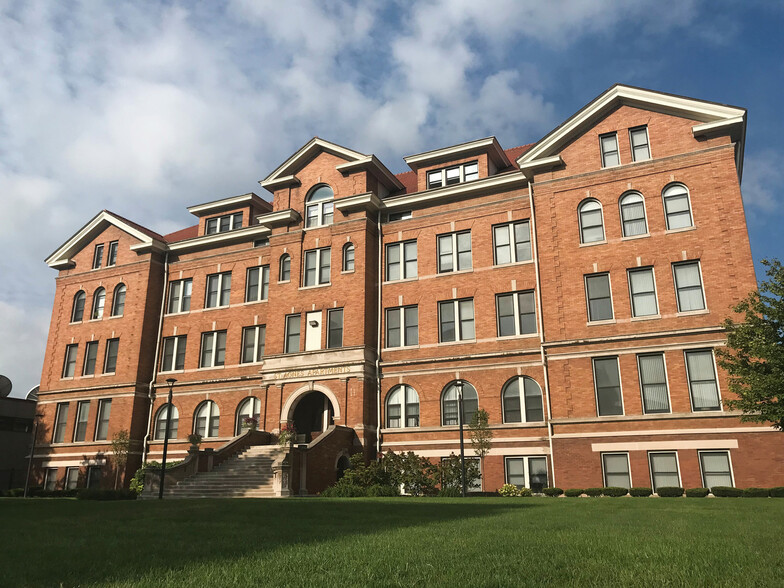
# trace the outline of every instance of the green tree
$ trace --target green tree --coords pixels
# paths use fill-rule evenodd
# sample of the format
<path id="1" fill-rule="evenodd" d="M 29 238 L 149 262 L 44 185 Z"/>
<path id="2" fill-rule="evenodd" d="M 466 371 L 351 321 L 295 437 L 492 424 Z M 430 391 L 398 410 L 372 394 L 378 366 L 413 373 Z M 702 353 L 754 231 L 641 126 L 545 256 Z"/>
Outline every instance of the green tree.
<path id="1" fill-rule="evenodd" d="M 397 487 L 402 485 L 406 493 L 415 496 L 435 494 L 435 488 L 438 481 L 438 467 L 428 459 L 417 455 L 411 451 L 398 454 L 388 451 L 383 460 L 383 464 L 386 470 L 389 471 L 392 483 Z"/>
<path id="2" fill-rule="evenodd" d="M 120 471 L 124 471 L 127 462 L 130 446 L 130 438 L 128 430 L 120 430 L 112 436 L 111 446 L 113 457 L 113 461 L 116 472 L 114 489 L 116 489 L 118 484 L 119 476 Z"/>
<path id="3" fill-rule="evenodd" d="M 492 446 L 493 433 L 489 426 L 489 415 L 485 409 L 480 409 L 475 412 L 469 425 L 470 439 L 473 450 L 480 460 L 481 470 L 484 471 L 484 459 L 488 454 Z"/>
<path id="4" fill-rule="evenodd" d="M 460 491 L 462 488 L 462 466 L 460 456 L 451 452 L 450 457 L 442 459 L 438 467 L 442 493 L 443 491 Z M 465 460 L 466 472 L 466 487 L 470 489 L 481 477 L 479 466 L 474 459 L 468 458 Z"/>
<path id="5" fill-rule="evenodd" d="M 735 306 L 733 310 L 743 316 L 741 321 L 735 323 L 730 317 L 722 323 L 727 331 L 727 348 L 717 350 L 718 363 L 729 374 L 729 389 L 735 397 L 723 400 L 726 407 L 744 412 L 741 421 L 769 423 L 778 430 L 784 431 L 784 268 L 779 260 L 762 260 L 766 268 L 767 279 L 760 284 L 758 291 L 751 292 L 746 298 Z"/>

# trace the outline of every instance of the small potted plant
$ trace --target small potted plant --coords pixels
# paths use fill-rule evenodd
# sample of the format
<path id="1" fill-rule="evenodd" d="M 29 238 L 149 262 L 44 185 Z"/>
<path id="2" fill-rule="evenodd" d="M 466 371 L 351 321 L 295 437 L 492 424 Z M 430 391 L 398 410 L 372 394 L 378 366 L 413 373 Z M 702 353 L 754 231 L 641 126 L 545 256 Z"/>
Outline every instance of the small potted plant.
<path id="1" fill-rule="evenodd" d="M 295 427 L 293 423 L 286 422 L 281 428 L 280 432 L 278 436 L 278 441 L 279 445 L 284 446 L 292 444 L 296 437 L 297 432 Z"/>
<path id="2" fill-rule="evenodd" d="M 188 440 L 191 444 L 191 448 L 194 449 L 198 449 L 198 447 L 202 441 L 202 436 L 198 434 L 195 433 L 188 436 Z"/>
<path id="3" fill-rule="evenodd" d="M 258 426 L 258 420 L 251 416 L 245 416 L 242 420 L 242 429 L 248 429 L 252 431 L 257 430 Z"/>

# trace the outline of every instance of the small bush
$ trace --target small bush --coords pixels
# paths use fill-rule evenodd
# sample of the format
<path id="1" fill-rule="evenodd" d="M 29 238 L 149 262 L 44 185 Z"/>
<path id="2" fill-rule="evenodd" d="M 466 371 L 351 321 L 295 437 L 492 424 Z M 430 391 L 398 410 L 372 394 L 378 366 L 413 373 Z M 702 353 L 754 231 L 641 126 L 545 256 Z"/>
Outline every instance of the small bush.
<path id="1" fill-rule="evenodd" d="M 628 495 L 628 489 L 621 487 L 606 487 L 602 489 L 602 495 L 610 497 L 620 497 Z"/>
<path id="2" fill-rule="evenodd" d="M 656 490 L 659 497 L 682 497 L 684 493 L 684 488 L 680 487 L 662 487 Z"/>
<path id="3" fill-rule="evenodd" d="M 519 491 L 518 496 L 523 497 L 529 497 L 533 496 L 533 493 L 531 489 L 523 487 L 518 489 Z"/>
<path id="4" fill-rule="evenodd" d="M 516 485 L 512 484 L 505 484 L 497 491 L 500 496 L 507 497 L 511 497 L 518 496 L 518 489 Z"/>
<path id="5" fill-rule="evenodd" d="M 711 490 L 712 494 L 717 497 L 741 497 L 743 493 L 743 490 L 738 488 L 733 487 L 719 486 L 714 486 Z"/>
<path id="6" fill-rule="evenodd" d="M 749 487 L 744 489 L 742 496 L 748 498 L 767 498 L 770 494 L 770 490 L 766 488 Z"/>
<path id="7" fill-rule="evenodd" d="M 372 497 L 391 497 L 398 496 L 399 494 L 398 488 L 393 486 L 387 485 L 382 485 L 378 484 L 370 486 L 367 490 L 367 496 Z"/>
<path id="8" fill-rule="evenodd" d="M 784 487 L 774 487 L 770 489 L 770 496 L 776 498 L 784 498 Z"/>
<path id="9" fill-rule="evenodd" d="M 76 497 L 79 500 L 98 500 L 102 501 L 111 500 L 134 500 L 138 497 L 136 491 L 122 489 L 118 490 L 108 489 L 85 489 L 87 488 L 78 490 Z"/>
<path id="10" fill-rule="evenodd" d="M 564 490 L 560 488 L 556 487 L 548 487 L 543 489 L 543 492 L 546 496 L 557 497 L 563 494 Z"/>
<path id="11" fill-rule="evenodd" d="M 462 489 L 453 486 L 449 486 L 441 489 L 438 493 L 438 497 L 462 497 Z"/>
<path id="12" fill-rule="evenodd" d="M 584 491 L 583 489 L 567 489 L 564 494 L 568 497 L 578 497 L 582 495 Z"/>
<path id="13" fill-rule="evenodd" d="M 584 490 L 584 492 L 587 496 L 592 497 L 597 497 L 602 495 L 603 488 L 598 487 L 596 488 L 588 488 Z"/>
<path id="14" fill-rule="evenodd" d="M 686 497 L 702 498 L 707 496 L 709 492 L 709 488 L 690 488 L 686 490 Z"/>
<path id="15" fill-rule="evenodd" d="M 650 497 L 652 494 L 652 489 L 647 487 L 633 487 L 629 489 L 629 494 L 633 497 Z"/>
<path id="16" fill-rule="evenodd" d="M 367 491 L 362 487 L 352 484 L 343 484 L 339 483 L 325 489 L 320 495 L 324 497 L 335 498 L 339 498 L 362 497 L 367 496 Z"/>
<path id="17" fill-rule="evenodd" d="M 9 497 L 20 497 L 24 496 L 24 488 L 12 488 L 7 491 L 6 495 Z"/>

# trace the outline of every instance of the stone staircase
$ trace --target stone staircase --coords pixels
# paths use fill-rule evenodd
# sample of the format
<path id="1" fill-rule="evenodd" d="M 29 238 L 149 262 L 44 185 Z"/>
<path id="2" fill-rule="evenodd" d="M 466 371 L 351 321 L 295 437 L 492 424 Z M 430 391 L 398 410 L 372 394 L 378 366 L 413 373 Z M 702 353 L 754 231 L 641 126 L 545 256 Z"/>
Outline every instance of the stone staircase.
<path id="1" fill-rule="evenodd" d="M 274 497 L 272 463 L 287 450 L 276 445 L 261 445 L 251 447 L 225 461 L 209 472 L 201 472 L 184 479 L 175 485 L 165 490 L 165 496 L 169 498 L 230 498 L 253 497 Z"/>

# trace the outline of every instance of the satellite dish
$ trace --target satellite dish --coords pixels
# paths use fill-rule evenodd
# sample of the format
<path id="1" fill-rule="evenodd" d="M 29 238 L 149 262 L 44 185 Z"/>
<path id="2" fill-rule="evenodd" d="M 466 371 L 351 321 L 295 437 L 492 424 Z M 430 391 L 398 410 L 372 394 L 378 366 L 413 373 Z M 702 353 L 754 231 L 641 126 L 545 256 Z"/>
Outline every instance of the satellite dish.
<path id="1" fill-rule="evenodd" d="M 0 375 L 0 397 L 7 397 L 10 393 L 12 389 L 12 383 L 10 379 L 4 375 Z"/>
<path id="2" fill-rule="evenodd" d="M 26 400 L 31 400 L 37 402 L 38 398 L 39 386 L 34 386 L 28 393 L 26 397 Z"/>

